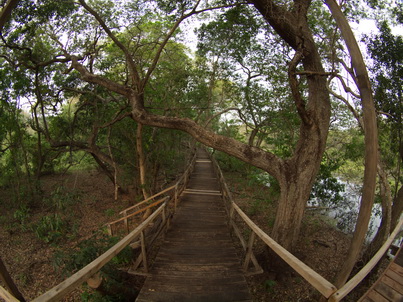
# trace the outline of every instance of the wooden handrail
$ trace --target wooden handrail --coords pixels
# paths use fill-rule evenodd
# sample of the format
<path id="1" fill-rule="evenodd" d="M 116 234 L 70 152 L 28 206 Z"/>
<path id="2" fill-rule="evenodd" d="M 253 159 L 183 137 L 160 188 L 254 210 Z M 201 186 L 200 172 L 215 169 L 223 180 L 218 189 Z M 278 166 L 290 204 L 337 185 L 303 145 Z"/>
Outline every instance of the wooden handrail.
<path id="1" fill-rule="evenodd" d="M 158 215 L 162 213 L 164 208 L 166 207 L 166 203 L 164 203 L 142 223 L 140 225 L 102 255 L 80 270 L 67 279 L 39 297 L 35 298 L 32 302 L 58 301 L 84 282 L 96 273 L 106 264 L 121 251 L 132 242 L 131 241 L 141 235 L 141 233 Z"/>
<path id="2" fill-rule="evenodd" d="M 363 280 L 379 261 L 388 249 L 399 232 L 403 224 L 403 218 L 401 217 L 398 224 L 390 235 L 388 239 L 369 262 L 352 278 L 342 287 L 338 289 L 331 283 L 294 256 L 285 249 L 263 231 L 237 206 L 233 200 L 230 192 L 226 183 L 221 169 L 216 160 L 212 157 L 211 157 L 225 193 L 223 196 L 228 196 L 231 208 L 235 210 L 238 214 L 251 229 L 265 243 L 279 256 L 286 262 L 307 281 L 331 302 L 337 302 L 344 298 L 349 293 Z"/>
<path id="3" fill-rule="evenodd" d="M 4 288 L 5 287 L 0 286 L 0 298 L 4 299 L 7 302 L 18 302 L 21 301 L 16 298 Z"/>
<path id="4" fill-rule="evenodd" d="M 150 197 L 136 204 L 125 209 L 120 212 L 119 213 L 119 214 L 123 214 L 126 213 L 131 210 L 159 196 L 175 188 L 175 185 L 173 185 L 169 187 L 158 193 L 157 193 Z M 113 223 L 112 221 L 111 224 Z"/>
<path id="5" fill-rule="evenodd" d="M 165 189 L 142 201 L 119 212 L 119 214 L 123 214 L 153 199 L 171 190 L 176 188 L 184 179 L 184 178 L 188 176 L 189 173 L 192 168 L 196 158 L 196 154 L 195 153 L 187 168 L 180 178 L 179 179 L 175 184 Z"/>
<path id="6" fill-rule="evenodd" d="M 336 302 L 341 300 L 355 288 L 368 274 L 375 266 L 383 256 L 386 252 L 399 232 L 403 224 L 403 218 L 399 218 L 401 219 L 393 231 L 383 245 L 368 263 L 353 277 L 343 286 L 339 289 L 329 298 L 328 302 Z"/>
<path id="7" fill-rule="evenodd" d="M 108 225 L 111 225 L 119 222 L 136 215 L 140 213 L 145 211 L 150 208 L 160 204 L 166 201 L 170 198 L 167 196 L 139 210 L 135 212 L 120 218 L 112 222 L 108 223 Z"/>
<path id="8" fill-rule="evenodd" d="M 279 244 L 256 225 L 234 202 L 232 205 L 237 213 L 258 237 L 264 242 L 279 256 L 293 268 L 297 272 L 314 287 L 324 296 L 327 298 L 331 296 L 337 289 L 335 286 L 320 275 L 304 263 L 298 259 Z"/>

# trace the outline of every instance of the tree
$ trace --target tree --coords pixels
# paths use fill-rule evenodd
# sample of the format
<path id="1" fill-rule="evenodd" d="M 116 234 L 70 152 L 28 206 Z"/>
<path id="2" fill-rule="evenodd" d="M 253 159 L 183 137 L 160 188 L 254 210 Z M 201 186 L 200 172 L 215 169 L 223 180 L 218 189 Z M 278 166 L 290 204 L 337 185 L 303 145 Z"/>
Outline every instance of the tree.
<path id="1" fill-rule="evenodd" d="M 289 88 L 289 95 L 299 119 L 299 131 L 292 149 L 285 157 L 230 137 L 219 135 L 196 120 L 192 119 L 193 115 L 165 115 L 152 107 L 159 102 L 150 92 L 151 83 L 158 75 L 158 70 L 165 51 L 182 21 L 198 14 L 213 10 L 249 5 L 243 2 L 233 3 L 215 3 L 211 6 L 201 2 L 177 1 L 173 2 L 160 0 L 153 5 L 141 1 L 132 3 L 120 10 L 110 1 L 93 1 L 90 6 L 85 0 L 79 0 L 79 6 L 73 3 L 74 13 L 60 19 L 67 20 L 71 42 L 64 43 L 52 29 L 57 24 L 60 31 L 61 25 L 55 21 L 42 23 L 52 25 L 50 32 L 55 46 L 53 64 L 65 67 L 68 75 L 57 74 L 63 78 L 79 74 L 80 78 L 79 87 L 85 86 L 97 91 L 101 91 L 112 99 L 125 100 L 129 108 L 121 114 L 116 115 L 104 125 L 109 125 L 113 122 L 129 116 L 138 123 L 149 126 L 180 130 L 189 134 L 201 143 L 236 157 L 269 173 L 277 179 L 281 190 L 277 215 L 271 235 L 286 248 L 291 249 L 297 240 L 306 203 L 320 166 L 325 148 L 331 113 L 331 107 L 326 78 L 329 74 L 324 69 L 325 59 L 318 46 L 314 36 L 317 24 L 309 14 L 312 9 L 317 9 L 325 15 L 323 7 L 304 0 L 286 1 L 258 0 L 251 2 L 276 33 L 277 37 L 285 42 L 291 50 L 282 57 L 283 69 L 287 77 Z M 128 40 L 120 29 L 127 29 L 131 19 L 141 30 L 140 21 L 146 18 L 163 18 L 165 22 L 158 36 L 154 36 L 153 42 L 145 43 L 140 39 Z M 119 62 L 123 67 L 116 71 L 111 64 L 104 65 L 104 46 L 109 43 L 117 50 L 111 61 Z M 245 99 L 250 92 L 261 90 L 250 83 L 244 91 Z M 249 110 L 250 119 L 259 112 L 264 115 L 266 108 Z M 254 127 L 258 129 L 267 118 L 263 117 L 260 121 L 256 120 Z M 141 56 L 143 48 L 149 50 L 146 57 Z M 11 33 L 17 38 L 22 32 Z M 103 98 L 97 98 L 95 104 L 101 102 Z M 274 77 L 274 73 L 269 73 L 267 78 Z M 370 187 L 367 192 L 371 198 Z M 89 24 L 93 27 L 90 31 Z"/>
<path id="2" fill-rule="evenodd" d="M 372 80 L 375 91 L 374 98 L 379 116 L 378 123 L 382 131 L 380 136 L 381 162 L 383 173 L 384 185 L 385 189 L 381 190 L 382 194 L 382 219 L 380 227 L 374 239 L 371 243 L 366 252 L 365 258 L 371 258 L 384 242 L 391 229 L 394 229 L 400 217 L 403 207 L 403 191 L 401 175 L 401 168 L 403 157 L 403 141 L 402 136 L 403 126 L 403 92 L 402 88 L 403 84 L 402 78 L 403 72 L 402 58 L 403 48 L 403 41 L 401 36 L 393 36 L 387 22 L 383 21 L 378 24 L 379 34 L 365 38 L 369 52 L 374 61 L 371 70 L 373 74 Z M 392 175 L 394 179 L 394 186 L 393 191 L 390 187 L 387 175 Z"/>

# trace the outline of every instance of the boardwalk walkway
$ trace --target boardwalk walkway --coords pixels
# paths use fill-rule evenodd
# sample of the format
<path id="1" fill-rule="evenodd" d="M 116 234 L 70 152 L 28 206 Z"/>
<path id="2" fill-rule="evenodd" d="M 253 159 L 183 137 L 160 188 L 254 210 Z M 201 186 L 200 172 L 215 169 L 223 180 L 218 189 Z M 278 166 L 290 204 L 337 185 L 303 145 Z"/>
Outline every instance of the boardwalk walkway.
<path id="1" fill-rule="evenodd" d="M 219 183 L 215 176 L 212 164 L 204 150 L 199 150 L 194 170 L 191 176 L 187 187 L 180 199 L 180 205 L 158 253 L 150 272 L 136 301 L 140 302 L 151 301 L 211 302 L 216 301 L 252 301 L 242 270 L 239 257 L 233 244 L 226 221 L 226 215 L 221 198 Z"/>
<path id="2" fill-rule="evenodd" d="M 394 259 L 389 265 L 382 275 L 359 301 L 360 302 L 403 302 L 403 257 L 402 246 Z"/>

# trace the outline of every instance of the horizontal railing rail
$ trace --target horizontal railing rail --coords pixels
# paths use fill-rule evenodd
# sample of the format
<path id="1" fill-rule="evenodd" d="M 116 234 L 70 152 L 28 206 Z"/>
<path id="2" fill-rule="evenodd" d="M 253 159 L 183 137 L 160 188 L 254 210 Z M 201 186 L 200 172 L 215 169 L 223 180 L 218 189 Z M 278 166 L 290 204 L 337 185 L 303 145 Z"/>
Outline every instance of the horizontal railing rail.
<path id="1" fill-rule="evenodd" d="M 226 183 L 221 169 L 215 159 L 211 156 L 217 176 L 221 183 L 222 187 L 224 201 L 226 204 L 226 209 L 229 214 L 230 224 L 233 228 L 235 233 L 241 241 L 242 245 L 247 252 L 245 257 L 244 268 L 246 270 L 251 260 L 257 268 L 256 260 L 253 255 L 252 250 L 255 236 L 258 236 L 267 246 L 287 263 L 308 282 L 322 294 L 330 302 L 338 302 L 353 290 L 368 274 L 375 266 L 386 252 L 401 229 L 403 224 L 403 219 L 401 218 L 398 224 L 385 243 L 372 259 L 353 277 L 343 286 L 339 289 L 311 268 L 301 261 L 280 245 L 255 224 L 240 208 L 234 201 L 230 191 Z M 249 240 L 248 246 L 246 248 L 246 242 L 242 237 L 241 232 L 235 221 L 235 212 L 252 231 Z"/>
<path id="2" fill-rule="evenodd" d="M 194 154 L 188 165 L 186 169 L 182 175 L 175 184 L 155 194 L 140 202 L 121 211 L 120 213 L 123 217 L 108 223 L 106 225 L 108 232 L 111 236 L 114 235 L 114 226 L 123 222 L 126 233 L 130 233 L 129 219 L 134 217 L 146 211 L 147 209 L 152 208 L 163 202 L 166 198 L 173 201 L 174 213 L 178 203 L 178 198 L 182 192 L 185 188 L 190 175 L 194 167 L 196 156 L 196 154 Z M 169 195 L 161 199 L 155 201 L 156 198 L 165 194 Z"/>
<path id="3" fill-rule="evenodd" d="M 1 298 L 6 302 L 19 302 L 19 300 L 13 296 L 10 292 L 7 291 L 4 287 L 0 286 L 0 298 Z"/>
<path id="4" fill-rule="evenodd" d="M 329 302 L 337 302 L 344 298 L 348 294 L 366 277 L 382 258 L 387 251 L 397 235 L 398 235 L 403 224 L 403 219 L 401 218 L 399 222 L 393 231 L 383 245 L 368 263 L 353 277 L 344 285 L 339 289 L 329 298 Z"/>
<path id="5" fill-rule="evenodd" d="M 169 216 L 168 209 L 169 204 L 173 202 L 172 208 L 175 210 L 178 203 L 178 197 L 184 189 L 194 166 L 196 154 L 194 154 L 187 168 L 176 184 L 164 190 L 141 202 L 141 205 L 147 205 L 140 210 L 134 210 L 134 213 L 128 214 L 121 218 L 110 223 L 115 224 L 127 220 L 130 215 L 133 216 L 142 212 L 149 208 L 159 206 L 153 213 L 130 232 L 116 244 L 103 254 L 74 274 L 59 284 L 40 296 L 31 301 L 33 302 L 58 301 L 67 295 L 79 286 L 93 277 L 110 261 L 126 247 L 137 243 L 141 250 L 140 254 L 135 262 L 135 268 L 138 268 L 141 263 L 143 263 L 145 275 L 148 272 L 146 239 L 145 230 L 156 221 L 158 217 L 161 217 L 160 227 L 156 230 L 148 244 L 148 248 L 156 238 L 161 233 L 163 229 L 168 227 Z M 173 196 L 166 196 L 148 205 L 146 204 L 170 190 L 174 190 Z M 138 204 L 122 211 L 122 213 L 134 209 Z M 0 288 L 0 294 L 4 293 Z M 14 302 L 19 300 L 9 300 Z"/>
<path id="6" fill-rule="evenodd" d="M 163 213 L 167 204 L 164 203 L 144 221 L 130 233 L 123 238 L 115 245 L 99 257 L 94 260 L 83 268 L 47 292 L 33 300 L 33 302 L 57 301 L 63 298 L 77 287 L 86 281 L 94 275 L 105 265 L 134 240 L 139 237 L 147 226 Z"/>

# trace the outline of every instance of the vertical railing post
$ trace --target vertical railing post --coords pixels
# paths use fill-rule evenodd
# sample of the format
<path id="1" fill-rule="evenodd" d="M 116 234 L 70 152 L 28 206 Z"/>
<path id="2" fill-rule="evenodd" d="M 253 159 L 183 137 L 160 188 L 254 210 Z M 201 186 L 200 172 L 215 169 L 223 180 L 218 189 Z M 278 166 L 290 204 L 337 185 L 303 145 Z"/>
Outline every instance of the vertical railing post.
<path id="1" fill-rule="evenodd" d="M 127 212 L 125 209 L 123 212 L 124 217 L 126 217 L 124 220 L 124 224 L 126 232 L 126 234 L 129 234 L 129 229 L 127 216 Z"/>
<path id="2" fill-rule="evenodd" d="M 13 296 L 22 302 L 25 302 L 25 300 L 21 293 L 18 289 L 16 285 L 9 274 L 0 256 L 0 279 Z"/>
<path id="3" fill-rule="evenodd" d="M 144 231 L 142 231 L 141 234 L 141 247 L 142 259 L 144 268 L 144 272 L 147 273 L 148 273 L 148 268 L 146 252 L 145 238 Z"/>
<path id="4" fill-rule="evenodd" d="M 107 231 L 109 235 L 109 236 L 113 236 L 113 233 L 111 224 L 108 224 L 107 227 Z"/>
<path id="5" fill-rule="evenodd" d="M 250 235 L 248 244 L 247 251 L 245 258 L 245 260 L 243 266 L 244 271 L 246 272 L 247 270 L 251 259 L 253 246 L 255 239 L 255 234 L 252 230 L 252 232 Z"/>
<path id="6" fill-rule="evenodd" d="M 174 214 L 176 211 L 178 200 L 178 188 L 179 184 L 178 183 L 175 185 L 174 200 Z"/>

